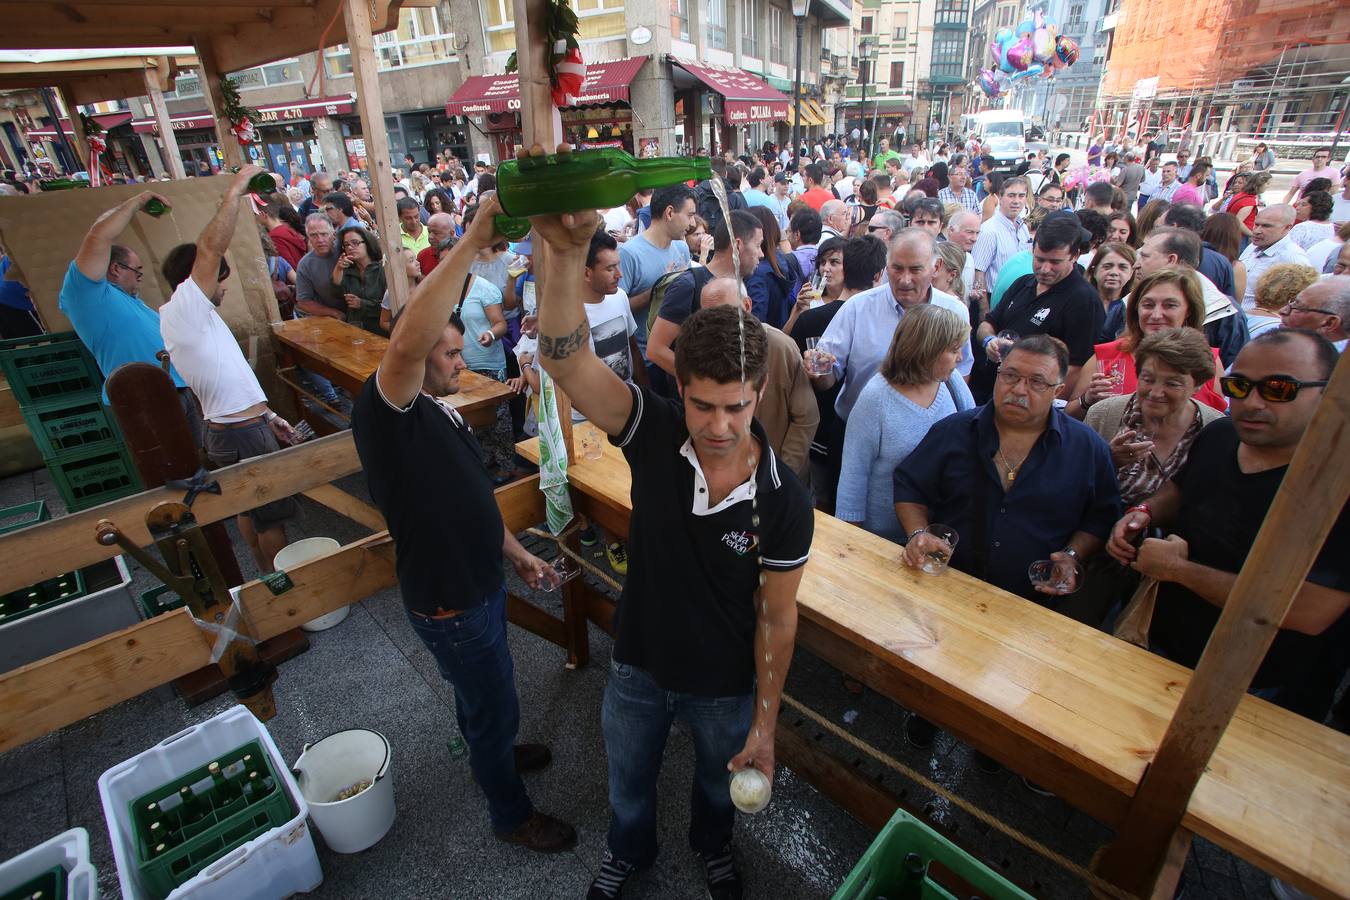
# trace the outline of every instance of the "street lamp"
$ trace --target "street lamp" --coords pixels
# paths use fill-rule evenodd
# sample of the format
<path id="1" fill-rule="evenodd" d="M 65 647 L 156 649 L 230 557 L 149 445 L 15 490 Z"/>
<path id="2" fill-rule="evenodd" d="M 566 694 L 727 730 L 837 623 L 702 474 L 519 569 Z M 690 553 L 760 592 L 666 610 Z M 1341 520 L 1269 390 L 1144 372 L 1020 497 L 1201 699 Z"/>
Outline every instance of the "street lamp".
<path id="1" fill-rule="evenodd" d="M 792 0 L 792 10 L 796 23 L 795 64 L 794 95 L 793 94 L 794 116 L 792 135 L 792 164 L 791 173 L 796 173 L 799 163 L 799 150 L 801 143 L 801 99 L 802 47 L 806 18 L 810 5 L 810 0 Z"/>
<path id="2" fill-rule="evenodd" d="M 867 88 L 872 74 L 871 60 L 875 57 L 876 40 L 875 36 L 866 36 L 860 39 L 859 49 L 860 69 L 865 66 L 860 103 L 860 138 L 864 161 L 870 157 L 870 133 L 867 128 L 866 101 Z"/>

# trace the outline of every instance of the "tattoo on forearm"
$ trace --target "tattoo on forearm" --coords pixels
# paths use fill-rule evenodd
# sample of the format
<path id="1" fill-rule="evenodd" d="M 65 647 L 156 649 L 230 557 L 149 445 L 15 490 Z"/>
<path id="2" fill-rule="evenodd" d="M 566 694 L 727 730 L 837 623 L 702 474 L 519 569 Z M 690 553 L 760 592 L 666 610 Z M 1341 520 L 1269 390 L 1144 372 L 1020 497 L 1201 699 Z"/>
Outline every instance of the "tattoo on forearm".
<path id="1" fill-rule="evenodd" d="M 541 334 L 539 338 L 539 353 L 544 357 L 559 360 L 569 357 L 588 344 L 589 332 L 588 323 L 583 320 L 572 333 L 565 336 L 557 337 Z"/>

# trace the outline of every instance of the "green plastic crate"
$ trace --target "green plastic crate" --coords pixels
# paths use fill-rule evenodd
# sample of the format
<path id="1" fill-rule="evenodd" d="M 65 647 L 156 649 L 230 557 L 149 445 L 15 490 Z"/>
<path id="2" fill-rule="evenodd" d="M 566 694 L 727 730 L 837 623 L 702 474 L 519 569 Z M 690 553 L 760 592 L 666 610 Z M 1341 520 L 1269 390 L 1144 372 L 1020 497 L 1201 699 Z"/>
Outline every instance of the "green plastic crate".
<path id="1" fill-rule="evenodd" d="M 57 865 L 34 878 L 1 895 L 0 900 L 29 900 L 40 893 L 42 900 L 66 900 L 67 873 L 63 866 Z"/>
<path id="2" fill-rule="evenodd" d="M 44 499 L 0 509 L 0 535 L 21 529 L 50 519 L 51 515 Z"/>
<path id="3" fill-rule="evenodd" d="M 1016 887 L 969 854 L 902 810 L 898 811 L 880 832 L 854 869 L 833 896 L 833 900 L 865 900 L 915 898 L 930 900 L 957 900 L 959 895 L 943 887 L 930 866 L 935 862 L 961 879 L 979 896 L 988 900 L 1033 900 L 1032 896 Z M 903 861 L 909 853 L 919 854 L 928 870 L 921 884 L 906 884 L 903 879 Z"/>
<path id="4" fill-rule="evenodd" d="M 150 619 L 161 614 L 186 606 L 185 600 L 164 584 L 139 594 L 137 604 L 143 619 Z"/>
<path id="5" fill-rule="evenodd" d="M 209 763 L 131 801 L 129 809 L 141 883 L 150 895 L 160 900 L 208 866 L 241 845 L 292 819 L 297 814 L 288 798 L 281 778 L 260 741 L 251 741 L 215 758 L 225 775 L 246 778 L 248 772 L 242 760 L 246 754 L 258 773 L 253 794 L 241 794 L 223 801 L 208 769 Z M 178 792 L 183 786 L 191 786 L 204 816 L 196 821 L 184 822 Z M 160 822 L 169 846 L 156 855 L 150 834 L 153 822 Z M 150 803 L 158 803 L 158 811 L 149 810 Z M 237 786 L 244 782 L 231 780 Z"/>
<path id="6" fill-rule="evenodd" d="M 7 624 L 85 596 L 87 592 L 87 586 L 82 572 L 78 570 L 0 596 L 0 624 Z"/>
<path id="7" fill-rule="evenodd" d="M 118 444 L 112 447 L 95 449 L 73 454 L 65 454 L 47 461 L 47 467 L 69 511 L 78 511 L 141 491 L 140 478 L 126 449 Z"/>
<path id="8" fill-rule="evenodd" d="M 60 398 L 84 395 L 96 395 L 101 391 L 102 377 L 95 360 L 73 332 L 60 333 L 0 341 L 0 364 L 21 407 L 49 402 Z"/>
<path id="9" fill-rule="evenodd" d="M 35 443 L 45 460 L 49 460 L 68 453 L 118 447 L 121 443 L 121 436 L 111 410 L 103 405 L 98 395 L 85 395 L 74 402 L 45 404 L 23 409 L 23 415 Z"/>

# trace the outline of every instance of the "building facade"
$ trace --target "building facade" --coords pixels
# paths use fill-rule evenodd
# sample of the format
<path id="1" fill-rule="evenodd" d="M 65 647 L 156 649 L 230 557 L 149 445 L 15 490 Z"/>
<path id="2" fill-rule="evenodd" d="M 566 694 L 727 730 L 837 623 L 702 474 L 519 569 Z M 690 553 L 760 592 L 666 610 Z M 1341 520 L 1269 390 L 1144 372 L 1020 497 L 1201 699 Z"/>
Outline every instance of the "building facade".
<path id="1" fill-rule="evenodd" d="M 1098 106 L 1099 120 L 1110 138 L 1133 141 L 1164 129 L 1172 140 L 1204 140 L 1207 151 L 1229 158 L 1246 157 L 1257 141 L 1267 142 L 1278 156 L 1307 158 L 1318 144 L 1332 143 L 1345 128 L 1350 65 L 1350 5 L 1342 3 L 1311 5 L 1293 0 L 1209 0 L 1200 16 L 1192 8 L 1157 0 L 1133 0 L 1118 7 L 1109 2 L 1101 24 L 1105 64 Z"/>

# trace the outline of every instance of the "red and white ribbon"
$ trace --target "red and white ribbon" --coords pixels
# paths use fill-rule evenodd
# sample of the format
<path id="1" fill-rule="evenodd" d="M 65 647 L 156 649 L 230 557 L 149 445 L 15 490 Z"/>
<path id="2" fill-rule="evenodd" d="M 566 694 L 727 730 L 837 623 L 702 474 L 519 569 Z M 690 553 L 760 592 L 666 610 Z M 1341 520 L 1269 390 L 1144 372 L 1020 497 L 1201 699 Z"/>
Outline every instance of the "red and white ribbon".
<path id="1" fill-rule="evenodd" d="M 554 105 L 559 108 L 574 105 L 582 87 L 586 71 L 586 65 L 578 49 L 569 49 L 565 40 L 560 40 L 555 43 L 553 52 L 557 82 L 551 90 Z"/>

